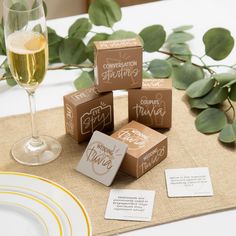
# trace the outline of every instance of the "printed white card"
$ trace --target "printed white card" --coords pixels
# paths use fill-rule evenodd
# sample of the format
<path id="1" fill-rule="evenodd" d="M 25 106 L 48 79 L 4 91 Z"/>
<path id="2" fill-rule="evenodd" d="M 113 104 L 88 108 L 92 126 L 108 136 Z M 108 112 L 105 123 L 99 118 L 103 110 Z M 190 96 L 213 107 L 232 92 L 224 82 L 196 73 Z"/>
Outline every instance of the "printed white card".
<path id="1" fill-rule="evenodd" d="M 213 196 L 213 190 L 210 176 L 209 171 L 207 167 L 201 167 L 199 168 L 193 168 L 171 169 L 167 169 L 165 170 L 166 182 L 168 194 L 169 197 L 183 197 L 204 196 Z"/>
<path id="2" fill-rule="evenodd" d="M 155 191 L 145 190 L 137 190 L 117 189 L 113 189 L 110 191 L 110 195 L 109 197 L 105 214 L 105 219 L 115 219 L 119 220 L 138 221 L 151 221 L 152 217 L 153 208 L 155 195 Z"/>
<path id="3" fill-rule="evenodd" d="M 117 173 L 119 168 L 126 153 L 128 145 L 98 131 L 95 131 L 81 159 L 76 168 L 76 170 L 91 178 L 92 178 L 101 183 L 107 186 L 110 186 Z"/>

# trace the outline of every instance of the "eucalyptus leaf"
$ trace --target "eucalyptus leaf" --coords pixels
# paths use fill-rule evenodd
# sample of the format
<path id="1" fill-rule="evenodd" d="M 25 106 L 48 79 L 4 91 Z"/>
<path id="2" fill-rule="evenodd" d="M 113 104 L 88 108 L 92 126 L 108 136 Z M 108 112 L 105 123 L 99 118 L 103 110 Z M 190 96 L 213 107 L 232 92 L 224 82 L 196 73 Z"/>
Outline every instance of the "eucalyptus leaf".
<path id="1" fill-rule="evenodd" d="M 223 86 L 230 83 L 231 82 L 236 80 L 236 74 L 230 73 L 219 73 L 221 74 L 216 74 L 212 76 L 218 81 L 221 86 Z"/>
<path id="2" fill-rule="evenodd" d="M 55 63 L 60 62 L 59 50 L 60 48 L 61 42 L 57 43 L 56 43 L 50 46 L 49 49 L 49 63 Z"/>
<path id="3" fill-rule="evenodd" d="M 134 32 L 131 31 L 119 30 L 117 31 L 116 31 L 111 35 L 108 37 L 108 40 L 126 39 L 133 38 L 142 38 L 139 35 Z"/>
<path id="4" fill-rule="evenodd" d="M 91 75 L 91 73 L 85 71 L 78 77 L 80 78 L 78 78 L 74 81 L 74 85 L 77 90 L 79 90 L 83 88 L 87 88 L 93 85 L 94 83 L 94 81 Z"/>
<path id="5" fill-rule="evenodd" d="M 182 25 L 184 26 L 180 26 L 178 27 L 173 29 L 174 32 L 181 32 L 192 29 L 193 27 L 193 25 Z"/>
<path id="6" fill-rule="evenodd" d="M 232 87 L 230 86 L 236 83 L 236 79 L 234 80 L 233 80 L 223 86 L 224 87 Z"/>
<path id="7" fill-rule="evenodd" d="M 97 0 L 92 2 L 89 8 L 88 14 L 91 21 L 94 25 L 101 26 L 112 27 L 116 22 L 120 21 L 122 15 L 120 7 L 116 1 L 106 0 Z"/>
<path id="8" fill-rule="evenodd" d="M 207 104 L 210 105 L 215 105 L 221 103 L 226 100 L 226 99 L 228 96 L 228 88 L 221 88 L 221 87 L 217 85 L 218 86 L 216 86 L 206 95 L 204 99 Z"/>
<path id="9" fill-rule="evenodd" d="M 173 57 L 169 57 L 167 60 L 172 66 L 173 67 L 177 67 L 181 65 L 182 64 L 184 63 L 179 60 Z"/>
<path id="10" fill-rule="evenodd" d="M 55 33 L 48 33 L 48 42 L 49 46 L 59 43 L 63 40 L 63 38 L 59 36 Z"/>
<path id="11" fill-rule="evenodd" d="M 38 24 L 34 26 L 33 29 L 34 32 L 43 33 L 42 26 L 39 24 Z"/>
<path id="12" fill-rule="evenodd" d="M 172 69 L 170 63 L 167 61 L 165 60 L 155 59 L 151 61 L 148 68 L 151 73 L 153 77 L 161 78 L 165 77 L 169 77 L 171 75 L 172 71 Z"/>
<path id="13" fill-rule="evenodd" d="M 229 124 L 225 125 L 225 126 L 221 131 L 219 137 L 219 139 L 221 142 L 228 143 L 236 142 L 236 123 L 234 122 L 233 124 Z"/>
<path id="14" fill-rule="evenodd" d="M 56 31 L 50 27 L 47 27 L 47 32 L 50 33 L 55 33 L 56 35 Z"/>
<path id="15" fill-rule="evenodd" d="M 6 49 L 5 42 L 4 33 L 3 24 L 0 24 L 0 55 L 6 55 Z"/>
<path id="16" fill-rule="evenodd" d="M 225 58 L 229 55 L 232 50 L 234 46 L 234 40 L 230 33 L 231 32 L 226 29 L 222 28 L 212 28 L 205 33 L 203 37 L 203 41 L 205 45 L 205 54 L 215 60 L 221 60 Z"/>
<path id="17" fill-rule="evenodd" d="M 191 56 L 192 53 L 191 52 L 188 45 L 184 44 L 174 44 L 170 46 L 170 52 L 176 55 L 189 56 Z"/>
<path id="18" fill-rule="evenodd" d="M 231 87 L 231 88 L 230 92 L 229 97 L 232 101 L 236 101 L 236 84 L 233 84 Z"/>
<path id="19" fill-rule="evenodd" d="M 12 77 L 6 79 L 7 84 L 11 87 L 15 86 L 17 84 L 14 78 Z"/>
<path id="20" fill-rule="evenodd" d="M 49 63 L 53 63 L 60 62 L 60 58 L 59 53 L 60 46 L 63 40 L 63 38 L 57 35 L 55 31 L 51 31 L 51 29 L 48 34 L 49 53 Z"/>
<path id="21" fill-rule="evenodd" d="M 60 46 L 59 53 L 60 58 L 63 63 L 66 64 L 79 64 L 83 62 L 87 59 L 86 47 L 81 39 L 69 38 L 63 40 Z"/>
<path id="22" fill-rule="evenodd" d="M 47 10 L 47 6 L 44 0 L 43 3 L 43 7 L 45 16 L 47 16 L 48 11 Z M 38 2 L 35 0 L 33 4 L 32 9 L 36 8 L 38 6 Z"/>
<path id="23" fill-rule="evenodd" d="M 143 80 L 144 79 L 148 79 L 152 78 L 152 75 L 147 71 L 143 70 L 142 75 Z"/>
<path id="24" fill-rule="evenodd" d="M 42 14 L 38 11 L 36 10 L 32 13 L 31 18 L 37 20 L 41 15 Z M 47 6 L 44 0 L 42 3 L 43 4 L 43 8 L 45 17 L 46 17 L 48 12 L 47 10 Z M 39 2 L 35 0 L 32 6 L 32 9 L 34 9 L 38 7 L 39 6 Z"/>
<path id="25" fill-rule="evenodd" d="M 213 87 L 215 83 L 216 82 L 212 79 L 210 78 L 206 78 L 194 82 L 187 88 L 186 92 L 189 97 L 194 98 L 201 97 L 207 94 Z"/>
<path id="26" fill-rule="evenodd" d="M 205 103 L 203 98 L 193 98 L 189 97 L 188 100 L 189 103 L 191 108 L 202 109 L 207 109 L 209 106 Z"/>
<path id="27" fill-rule="evenodd" d="M 202 69 L 193 65 L 192 64 L 187 62 L 187 63 L 184 64 L 177 67 L 173 67 L 173 84 L 175 88 L 183 90 L 187 89 L 189 86 L 191 84 L 196 81 L 204 78 L 204 73 Z"/>
<path id="28" fill-rule="evenodd" d="M 195 125 L 198 131 L 202 132 L 203 133 L 214 133 L 219 131 L 223 129 L 227 122 L 227 118 L 224 112 L 216 108 L 208 108 L 200 113 L 197 117 L 195 121 Z"/>
<path id="29" fill-rule="evenodd" d="M 80 39 L 84 38 L 91 29 L 92 27 L 92 25 L 87 18 L 81 18 L 77 20 L 71 25 L 71 27 L 69 29 L 69 37 L 73 38 L 77 38 Z"/>
<path id="30" fill-rule="evenodd" d="M 88 59 L 92 62 L 94 62 L 94 42 L 96 41 L 100 41 L 107 40 L 109 36 L 109 34 L 103 33 L 99 33 L 97 34 L 91 38 L 87 45 L 87 53 Z"/>
<path id="31" fill-rule="evenodd" d="M 28 16 L 23 12 L 28 9 L 26 7 L 23 3 L 17 2 L 18 3 L 14 3 L 10 8 L 12 10 L 16 10 L 14 11 L 9 11 L 7 18 L 8 23 L 7 26 L 7 28 L 8 26 L 10 31 L 20 30 L 24 27 L 25 27 L 28 21 Z"/>
<path id="32" fill-rule="evenodd" d="M 12 87 L 16 85 L 17 84 L 11 73 L 9 66 L 7 63 L 7 60 L 4 60 L 6 61 L 2 64 L 5 71 L 4 76 L 6 79 L 7 84 Z"/>
<path id="33" fill-rule="evenodd" d="M 184 43 L 193 39 L 194 38 L 192 34 L 184 32 L 175 32 L 171 34 L 168 37 L 166 42 L 169 44 L 175 44 Z"/>
<path id="34" fill-rule="evenodd" d="M 166 33 L 163 27 L 164 26 L 158 25 L 151 25 L 153 26 L 149 26 L 143 29 L 139 34 L 143 40 L 144 44 L 144 50 L 148 52 L 154 52 L 159 50 L 163 45 L 165 41 L 166 37 Z"/>
<path id="35" fill-rule="evenodd" d="M 47 2 L 43 1 L 43 5 L 44 11 L 45 16 L 47 17 L 48 12 L 46 3 Z"/>

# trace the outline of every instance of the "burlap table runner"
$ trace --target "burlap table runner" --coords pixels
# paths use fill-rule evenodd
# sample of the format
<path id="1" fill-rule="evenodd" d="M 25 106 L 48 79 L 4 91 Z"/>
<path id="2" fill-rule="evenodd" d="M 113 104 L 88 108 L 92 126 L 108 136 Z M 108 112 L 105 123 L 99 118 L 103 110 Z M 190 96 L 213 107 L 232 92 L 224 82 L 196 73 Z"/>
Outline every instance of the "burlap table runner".
<path id="1" fill-rule="evenodd" d="M 112 235 L 118 233 L 149 226 L 177 220 L 198 215 L 236 207 L 236 163 L 235 146 L 230 146 L 226 147 L 219 143 L 215 135 L 208 136 L 197 132 L 194 126 L 194 116 L 185 103 L 185 99 L 182 92 L 173 90 L 173 126 L 171 130 L 166 132 L 169 142 L 169 153 L 167 159 L 140 178 L 136 180 L 124 174 L 119 173 L 111 187 L 106 187 L 78 173 L 74 169 L 82 154 L 85 148 L 86 144 L 78 145 L 69 137 L 65 135 L 64 124 L 63 109 L 59 108 L 43 111 L 38 113 L 38 125 L 40 133 L 51 135 L 57 138 L 62 143 L 63 149 L 63 153 L 59 159 L 47 165 L 38 167 L 29 167 L 17 164 L 9 155 L 9 151 L 13 143 L 24 136 L 30 133 L 29 115 L 12 116 L 0 119 L 0 171 L 16 171 L 28 173 L 45 177 L 57 182 L 70 190 L 81 200 L 88 212 L 92 222 L 93 235 Z M 156 190 L 156 196 L 153 217 L 151 222 L 137 222 L 104 220 L 104 214 L 109 193 L 111 188 L 147 189 Z M 209 167 L 214 189 L 214 197 L 174 198 L 168 198 L 165 185 L 164 170 L 167 168 L 183 168 L 185 167 Z M 127 122 L 127 97 L 115 98 L 115 123 L 117 128 Z"/>

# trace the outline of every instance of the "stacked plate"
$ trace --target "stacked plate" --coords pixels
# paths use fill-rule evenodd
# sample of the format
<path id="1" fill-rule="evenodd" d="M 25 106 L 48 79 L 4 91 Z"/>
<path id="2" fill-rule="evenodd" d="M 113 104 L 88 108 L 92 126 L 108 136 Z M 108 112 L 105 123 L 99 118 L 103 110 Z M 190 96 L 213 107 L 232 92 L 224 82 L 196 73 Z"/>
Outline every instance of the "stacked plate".
<path id="1" fill-rule="evenodd" d="M 9 236 L 88 236 L 92 236 L 90 221 L 85 209 L 78 199 L 71 193 L 60 185 L 43 178 L 20 173 L 16 173 L 0 172 L 0 235 Z"/>

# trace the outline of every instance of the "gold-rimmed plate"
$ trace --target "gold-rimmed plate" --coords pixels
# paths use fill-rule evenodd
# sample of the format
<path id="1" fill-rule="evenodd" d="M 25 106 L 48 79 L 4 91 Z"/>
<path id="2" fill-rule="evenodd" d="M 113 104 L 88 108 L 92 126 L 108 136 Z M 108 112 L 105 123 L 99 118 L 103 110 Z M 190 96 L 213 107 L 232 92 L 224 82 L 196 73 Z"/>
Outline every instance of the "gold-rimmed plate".
<path id="1" fill-rule="evenodd" d="M 14 236 L 16 235 L 21 236 L 92 236 L 91 224 L 87 212 L 79 200 L 70 192 L 61 186 L 49 180 L 36 176 L 14 172 L 0 172 L 0 221 L 3 226 L 0 230 L 2 235 Z M 10 224 L 12 227 L 8 228 Z"/>

